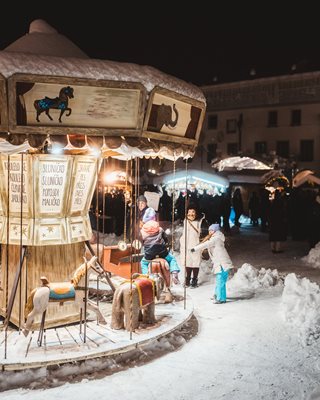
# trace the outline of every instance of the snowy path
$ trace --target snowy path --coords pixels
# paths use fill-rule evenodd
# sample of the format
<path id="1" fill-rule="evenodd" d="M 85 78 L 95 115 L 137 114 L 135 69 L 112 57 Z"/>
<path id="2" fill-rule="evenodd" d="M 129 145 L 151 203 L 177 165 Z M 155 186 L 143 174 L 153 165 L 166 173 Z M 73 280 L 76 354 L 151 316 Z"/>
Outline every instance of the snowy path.
<path id="1" fill-rule="evenodd" d="M 194 290 L 188 290 L 194 301 L 195 312 L 200 324 L 198 335 L 178 350 L 155 360 L 143 366 L 129 369 L 98 380 L 89 381 L 85 380 L 80 383 L 66 385 L 56 388 L 46 390 L 45 395 L 46 400 L 58 398 L 84 400 L 91 398 L 108 398 L 134 399 L 199 400 L 217 399 L 238 400 L 283 400 L 288 399 L 299 400 L 306 399 L 318 385 L 320 368 L 317 350 L 311 346 L 303 348 L 295 335 L 287 329 L 280 314 L 281 288 L 277 287 L 265 290 L 251 299 L 234 301 L 223 305 L 213 305 L 210 300 L 212 284 L 207 283 Z M 25 399 L 40 400 L 44 399 L 44 391 L 15 390 L 1 393 L 1 400 Z"/>

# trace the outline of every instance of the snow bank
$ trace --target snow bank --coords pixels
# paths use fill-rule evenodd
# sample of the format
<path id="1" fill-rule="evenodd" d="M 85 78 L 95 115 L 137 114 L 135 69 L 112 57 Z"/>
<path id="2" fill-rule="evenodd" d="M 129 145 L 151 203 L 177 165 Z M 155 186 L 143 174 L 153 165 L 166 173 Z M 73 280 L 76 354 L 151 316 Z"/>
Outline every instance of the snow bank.
<path id="1" fill-rule="evenodd" d="M 320 268 L 320 242 L 318 243 L 317 243 L 315 247 L 310 250 L 307 256 L 303 257 L 302 260 L 303 261 L 309 264 L 310 264 L 311 267 L 316 268 Z"/>
<path id="2" fill-rule="evenodd" d="M 227 282 L 227 288 L 228 298 L 248 298 L 253 297 L 258 290 L 267 288 L 272 287 L 278 284 L 282 284 L 282 281 L 277 270 L 275 268 L 274 270 L 262 268 L 259 270 L 255 268 L 251 265 L 245 262 L 242 267 L 238 269 L 234 276 Z"/>
<path id="3" fill-rule="evenodd" d="M 316 341 L 320 336 L 320 287 L 315 283 L 311 282 L 306 278 L 298 279 L 294 273 L 289 273 L 285 279 L 281 305 L 283 315 L 285 320 L 297 333 L 303 345 L 309 345 Z"/>

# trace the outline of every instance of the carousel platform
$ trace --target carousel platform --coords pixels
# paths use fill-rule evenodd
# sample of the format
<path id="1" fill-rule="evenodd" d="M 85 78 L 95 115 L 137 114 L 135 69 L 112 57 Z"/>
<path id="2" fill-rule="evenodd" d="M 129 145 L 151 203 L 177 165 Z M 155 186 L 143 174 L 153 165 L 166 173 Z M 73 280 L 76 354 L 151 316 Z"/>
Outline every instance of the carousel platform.
<path id="1" fill-rule="evenodd" d="M 5 331 L 0 329 L 0 364 L 2 371 L 0 375 L 0 391 L 11 389 L 15 387 L 33 387 L 35 380 L 44 384 L 49 381 L 59 380 L 59 376 L 65 379 L 68 374 L 73 374 L 80 369 L 81 373 L 91 373 L 94 364 L 95 371 L 100 368 L 107 376 L 121 369 L 121 364 L 125 363 L 127 368 L 131 360 L 137 360 L 140 354 L 144 352 L 144 348 L 150 348 L 165 337 L 180 329 L 193 317 L 193 307 L 192 300 L 188 297 L 186 303 L 183 299 L 183 289 L 179 288 L 178 293 L 175 297 L 179 300 L 169 304 L 156 304 L 156 324 L 150 326 L 146 325 L 131 333 L 125 330 L 111 330 L 111 303 L 105 304 L 103 312 L 108 325 L 99 325 L 90 314 L 86 326 L 86 337 L 84 341 L 84 325 L 80 334 L 80 324 L 73 324 L 57 328 L 45 329 L 41 348 L 38 344 L 39 331 L 30 332 L 27 338 L 19 330 L 7 329 L 7 351 L 5 356 Z"/>

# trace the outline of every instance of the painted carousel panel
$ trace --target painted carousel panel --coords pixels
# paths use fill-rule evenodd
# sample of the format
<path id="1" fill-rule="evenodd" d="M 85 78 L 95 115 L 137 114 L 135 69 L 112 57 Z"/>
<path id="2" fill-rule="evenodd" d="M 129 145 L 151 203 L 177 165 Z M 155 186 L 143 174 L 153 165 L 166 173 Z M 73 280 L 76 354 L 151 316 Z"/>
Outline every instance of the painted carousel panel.
<path id="1" fill-rule="evenodd" d="M 1 243 L 7 243 L 26 246 L 33 245 L 33 241 L 34 221 L 32 218 L 26 219 L 16 218 L 18 217 L 12 218 L 7 218 L 3 217 L 2 235 L 1 232 L 1 225 L 0 228 L 0 237 Z M 9 232 L 9 240 L 7 235 Z"/>
<path id="2" fill-rule="evenodd" d="M 33 191 L 32 156 L 19 154 L 9 156 L 1 154 L 0 157 L 0 172 L 1 208 L 6 216 L 14 217 L 31 218 L 33 211 Z"/>
<path id="3" fill-rule="evenodd" d="M 70 133 L 70 128 L 79 133 L 87 133 L 90 137 L 90 131 L 95 130 L 95 134 L 107 134 L 108 130 L 115 136 L 123 135 L 123 129 L 134 132 L 141 132 L 143 121 L 143 113 L 146 95 L 143 85 L 135 83 L 74 78 L 19 74 L 8 79 L 10 109 L 9 113 L 10 131 L 16 133 L 25 133 L 29 126 L 34 133 L 35 126 L 39 132 L 57 134 L 57 126 L 61 134 Z"/>
<path id="4" fill-rule="evenodd" d="M 34 215 L 37 218 L 49 218 L 55 217 L 60 218 L 66 215 L 67 203 L 69 191 L 69 185 L 71 176 L 73 159 L 71 156 L 39 155 L 34 157 L 35 210 Z"/>
<path id="5" fill-rule="evenodd" d="M 78 216 L 67 218 L 66 221 L 67 228 L 68 234 L 68 242 L 71 243 L 83 241 L 90 240 L 92 236 L 92 230 L 89 216 L 87 215 L 83 215 L 85 216 Z"/>
<path id="6" fill-rule="evenodd" d="M 35 219 L 34 228 L 34 238 L 33 245 L 38 246 L 57 245 L 66 244 L 69 242 L 66 220 L 65 218 L 55 218 L 47 219 L 41 218 L 43 219 Z"/>
<path id="7" fill-rule="evenodd" d="M 84 215 L 88 215 L 91 202 L 102 160 L 98 160 L 96 157 L 82 156 L 74 157 L 74 161 L 73 165 L 69 200 L 67 208 L 67 214 L 71 216 Z"/>
<path id="8" fill-rule="evenodd" d="M 181 142 L 182 137 L 184 143 L 197 145 L 205 112 L 205 103 L 201 102 L 162 88 L 156 86 L 151 93 L 149 100 L 145 122 L 143 136 L 156 139 L 177 142 Z"/>

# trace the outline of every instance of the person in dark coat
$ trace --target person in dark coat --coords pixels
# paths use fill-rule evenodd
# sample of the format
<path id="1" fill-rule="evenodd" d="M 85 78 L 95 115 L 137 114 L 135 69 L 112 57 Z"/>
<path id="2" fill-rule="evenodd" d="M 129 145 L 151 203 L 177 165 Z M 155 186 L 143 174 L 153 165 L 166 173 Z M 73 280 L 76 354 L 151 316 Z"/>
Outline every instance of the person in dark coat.
<path id="1" fill-rule="evenodd" d="M 268 219 L 270 203 L 269 198 L 270 193 L 267 189 L 263 188 L 261 188 L 259 193 L 260 197 L 260 209 L 261 227 L 261 231 L 265 233 L 268 229 Z"/>
<path id="2" fill-rule="evenodd" d="M 287 240 L 287 213 L 286 204 L 284 200 L 280 191 L 276 189 L 274 198 L 271 202 L 269 213 L 269 240 L 271 245 L 271 249 L 273 253 L 279 253 L 283 252 L 282 243 Z"/>
<path id="3" fill-rule="evenodd" d="M 308 238 L 308 242 L 310 247 L 310 249 L 316 246 L 317 243 L 320 242 L 320 191 L 312 200 L 312 202 L 310 206 L 307 210 L 308 230 L 307 234 Z"/>
<path id="4" fill-rule="evenodd" d="M 240 224 L 239 220 L 243 212 L 243 202 L 241 193 L 240 188 L 236 188 L 238 189 L 235 189 L 232 199 L 232 203 L 235 214 L 235 220 L 234 222 L 236 226 L 240 227 L 241 224 Z"/>
<path id="5" fill-rule="evenodd" d="M 221 210 L 223 221 L 223 231 L 226 236 L 230 233 L 230 225 L 229 221 L 231 212 L 231 200 L 229 190 L 228 190 L 222 194 L 221 199 Z"/>
<path id="6" fill-rule="evenodd" d="M 259 225 L 260 207 L 260 200 L 256 192 L 254 191 L 253 191 L 250 197 L 248 205 L 249 210 L 251 219 L 251 224 L 252 222 L 253 226 L 257 226 Z"/>

